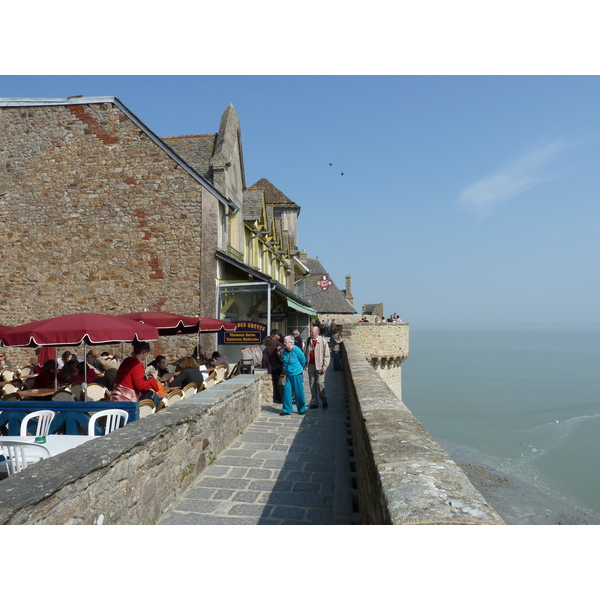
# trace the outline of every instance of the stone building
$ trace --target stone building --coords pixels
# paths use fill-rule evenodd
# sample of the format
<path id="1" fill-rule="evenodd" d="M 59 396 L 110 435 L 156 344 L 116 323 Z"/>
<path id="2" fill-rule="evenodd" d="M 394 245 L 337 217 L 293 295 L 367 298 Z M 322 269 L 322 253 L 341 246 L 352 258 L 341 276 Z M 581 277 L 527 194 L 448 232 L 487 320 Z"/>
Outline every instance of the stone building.
<path id="1" fill-rule="evenodd" d="M 218 134 L 161 139 L 115 97 L 72 97 L 63 99 L 0 99 L 0 209 L 3 215 L 4 233 L 0 254 L 5 280 L 10 282 L 0 299 L 2 324 L 9 325 L 76 312 L 124 313 L 145 310 L 225 318 L 223 295 L 228 286 L 256 281 L 266 287 L 264 309 L 254 311 L 267 323 L 272 305 L 265 306 L 271 294 L 286 297 L 303 309 L 307 319 L 313 311 L 287 287 L 293 270 L 289 239 L 275 219 L 265 220 L 268 236 L 261 265 L 256 269 L 248 265 L 249 229 L 244 208 L 245 179 L 239 120 L 232 105 L 224 112 Z M 185 340 L 164 337 L 154 346 L 157 352 L 175 351 Z M 222 342 L 212 333 L 205 344 L 212 350 Z M 239 348 L 229 349 L 232 359 L 237 360 Z M 251 317 L 237 312 L 243 320 Z"/>
<path id="2" fill-rule="evenodd" d="M 307 272 L 303 277 L 296 282 L 296 293 L 307 301 L 317 311 L 319 318 L 324 320 L 333 319 L 336 324 L 353 323 L 358 320 L 353 304 L 353 297 L 351 291 L 351 276 L 346 276 L 346 289 L 340 290 L 321 263 L 318 258 L 308 258 L 305 251 L 301 251 L 298 255 L 298 261 L 306 268 Z"/>

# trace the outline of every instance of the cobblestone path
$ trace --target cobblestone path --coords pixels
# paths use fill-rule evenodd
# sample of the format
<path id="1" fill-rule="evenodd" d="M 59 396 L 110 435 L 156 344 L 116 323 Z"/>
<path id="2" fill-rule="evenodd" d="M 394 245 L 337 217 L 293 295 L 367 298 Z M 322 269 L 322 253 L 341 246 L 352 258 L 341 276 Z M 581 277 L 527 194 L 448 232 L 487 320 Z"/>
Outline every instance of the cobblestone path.
<path id="1" fill-rule="evenodd" d="M 326 375 L 326 391 L 329 397 L 328 408 L 308 409 L 304 415 L 279 416 L 281 405 L 265 402 L 255 422 L 225 450 L 217 458 L 186 491 L 183 497 L 168 510 L 160 521 L 160 525 L 227 524 L 359 524 L 360 520 L 356 508 L 350 426 L 342 373 L 329 369 Z M 307 389 L 307 401 L 311 397 Z"/>

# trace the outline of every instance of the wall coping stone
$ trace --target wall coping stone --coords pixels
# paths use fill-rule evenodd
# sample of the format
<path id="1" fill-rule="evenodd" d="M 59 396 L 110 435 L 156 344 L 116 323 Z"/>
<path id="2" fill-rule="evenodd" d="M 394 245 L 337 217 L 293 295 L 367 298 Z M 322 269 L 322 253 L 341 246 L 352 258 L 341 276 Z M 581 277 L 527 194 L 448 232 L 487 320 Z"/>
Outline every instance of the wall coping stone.
<path id="1" fill-rule="evenodd" d="M 342 349 L 345 364 L 344 375 L 346 379 L 350 409 L 361 521 L 366 524 L 505 524 L 502 519 L 472 484 L 466 475 L 431 436 L 392 390 L 384 382 L 352 341 L 346 339 Z"/>

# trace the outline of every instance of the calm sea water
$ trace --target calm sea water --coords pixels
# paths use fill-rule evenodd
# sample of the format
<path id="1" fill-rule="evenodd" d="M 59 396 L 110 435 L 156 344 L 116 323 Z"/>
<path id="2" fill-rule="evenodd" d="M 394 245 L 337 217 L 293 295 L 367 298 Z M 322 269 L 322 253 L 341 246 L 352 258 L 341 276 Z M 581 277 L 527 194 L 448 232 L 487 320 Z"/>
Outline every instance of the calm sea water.
<path id="1" fill-rule="evenodd" d="M 461 447 L 480 458 L 482 463 L 540 486 L 572 501 L 576 505 L 600 516 L 600 329 L 438 330 L 422 330 L 410 327 L 410 355 L 402 367 L 403 401 L 437 441 Z"/>

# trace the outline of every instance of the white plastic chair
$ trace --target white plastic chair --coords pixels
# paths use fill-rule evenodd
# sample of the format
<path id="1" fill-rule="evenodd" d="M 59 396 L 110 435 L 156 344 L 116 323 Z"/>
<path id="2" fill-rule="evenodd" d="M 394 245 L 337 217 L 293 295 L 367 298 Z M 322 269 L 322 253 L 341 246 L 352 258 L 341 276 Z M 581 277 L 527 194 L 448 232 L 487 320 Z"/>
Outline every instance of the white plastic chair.
<path id="1" fill-rule="evenodd" d="M 50 457 L 50 452 L 45 446 L 38 444 L 27 442 L 14 441 L 6 442 L 2 442 L 0 437 L 0 449 L 5 458 L 5 462 L 8 474 L 10 476 L 21 471 L 31 464 Z"/>
<path id="2" fill-rule="evenodd" d="M 54 411 L 46 410 L 41 410 L 30 413 L 24 417 L 21 423 L 20 430 L 20 436 L 29 436 L 27 429 L 28 422 L 34 418 L 38 418 L 35 437 L 42 436 L 47 436 L 49 431 L 50 425 L 55 415 Z"/>
<path id="3" fill-rule="evenodd" d="M 88 426 L 88 436 L 95 436 L 95 426 L 96 422 L 99 418 L 106 417 L 106 422 L 104 434 L 105 435 L 127 424 L 128 418 L 128 413 L 121 409 L 107 409 L 93 414 L 90 418 Z M 121 424 L 121 418 L 123 421 Z"/>

